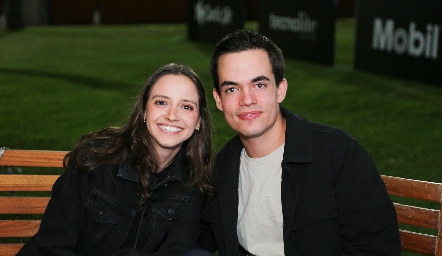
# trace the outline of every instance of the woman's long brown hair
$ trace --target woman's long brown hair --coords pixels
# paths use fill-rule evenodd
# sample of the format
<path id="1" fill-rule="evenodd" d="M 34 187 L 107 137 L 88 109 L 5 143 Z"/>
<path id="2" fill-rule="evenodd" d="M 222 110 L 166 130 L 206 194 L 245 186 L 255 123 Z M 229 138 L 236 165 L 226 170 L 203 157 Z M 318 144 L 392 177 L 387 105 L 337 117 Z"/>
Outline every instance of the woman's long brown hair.
<path id="1" fill-rule="evenodd" d="M 128 158 L 132 159 L 134 167 L 137 170 L 140 182 L 140 193 L 142 197 L 141 204 L 145 203 L 149 196 L 149 186 L 152 175 L 159 170 L 159 165 L 156 151 L 154 150 L 151 137 L 143 120 L 146 106 L 153 86 L 160 78 L 168 74 L 183 75 L 192 80 L 197 90 L 199 98 L 199 114 L 201 118 L 200 129 L 193 134 L 182 146 L 187 148 L 186 155 L 186 159 L 187 169 L 191 171 L 189 186 L 197 186 L 202 192 L 210 195 L 212 190 L 209 178 L 212 168 L 211 133 L 209 110 L 203 84 L 195 72 L 188 66 L 172 63 L 164 66 L 157 70 L 149 79 L 139 95 L 136 101 L 130 116 L 124 125 L 117 127 L 110 127 L 82 136 L 72 151 L 67 154 L 64 159 L 64 164 L 66 168 L 68 161 L 76 161 L 78 171 L 90 171 L 104 164 L 118 164 Z"/>

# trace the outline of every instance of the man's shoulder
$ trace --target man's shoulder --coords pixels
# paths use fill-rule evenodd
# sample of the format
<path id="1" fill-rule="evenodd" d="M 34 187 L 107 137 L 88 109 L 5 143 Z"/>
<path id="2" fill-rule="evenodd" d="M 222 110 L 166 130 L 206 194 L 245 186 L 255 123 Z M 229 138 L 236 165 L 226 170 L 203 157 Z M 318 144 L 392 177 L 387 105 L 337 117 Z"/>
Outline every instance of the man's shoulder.
<path id="1" fill-rule="evenodd" d="M 320 136 L 323 137 L 334 138 L 338 140 L 346 141 L 355 140 L 352 136 L 344 130 L 340 128 L 333 126 L 317 122 L 311 121 L 304 117 L 300 115 L 294 113 L 288 110 L 285 110 L 285 117 L 287 121 L 287 127 L 288 131 L 293 130 L 297 130 L 302 129 L 310 133 L 311 133 L 312 137 L 316 137 Z"/>
<path id="2" fill-rule="evenodd" d="M 332 126 L 314 122 L 309 122 L 309 124 L 311 128 L 312 134 L 315 136 L 328 136 L 339 140 L 346 141 L 350 141 L 355 140 L 352 135 L 351 135 L 343 129 Z"/>

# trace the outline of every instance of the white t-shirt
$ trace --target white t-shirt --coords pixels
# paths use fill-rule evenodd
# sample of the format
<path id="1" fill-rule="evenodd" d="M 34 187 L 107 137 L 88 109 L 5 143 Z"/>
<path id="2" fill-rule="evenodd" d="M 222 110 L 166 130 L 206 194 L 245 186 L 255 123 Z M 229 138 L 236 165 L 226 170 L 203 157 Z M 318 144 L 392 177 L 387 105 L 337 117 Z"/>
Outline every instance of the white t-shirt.
<path id="1" fill-rule="evenodd" d="M 248 251 L 254 255 L 262 255 L 271 256 L 284 255 L 283 230 L 283 220 L 281 200 L 281 177 L 282 171 L 281 166 L 284 150 L 284 144 L 282 146 L 270 154 L 261 158 L 252 158 L 248 157 L 244 148 L 241 153 L 241 158 L 238 193 L 239 197 L 237 232 L 240 244 Z"/>

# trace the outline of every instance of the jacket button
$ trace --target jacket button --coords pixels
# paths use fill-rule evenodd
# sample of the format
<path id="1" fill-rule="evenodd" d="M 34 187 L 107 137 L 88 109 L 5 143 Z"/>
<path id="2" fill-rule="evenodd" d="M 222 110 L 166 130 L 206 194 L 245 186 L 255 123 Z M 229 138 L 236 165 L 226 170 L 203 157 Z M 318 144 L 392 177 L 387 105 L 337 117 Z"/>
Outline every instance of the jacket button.
<path id="1" fill-rule="evenodd" d="M 168 208 L 168 212 L 167 210 L 168 215 L 173 215 L 174 213 L 174 211 L 171 207 L 169 210 Z"/>
<path id="2" fill-rule="evenodd" d="M 98 214 L 98 216 L 102 217 L 104 214 L 104 212 L 103 211 L 99 211 Z"/>

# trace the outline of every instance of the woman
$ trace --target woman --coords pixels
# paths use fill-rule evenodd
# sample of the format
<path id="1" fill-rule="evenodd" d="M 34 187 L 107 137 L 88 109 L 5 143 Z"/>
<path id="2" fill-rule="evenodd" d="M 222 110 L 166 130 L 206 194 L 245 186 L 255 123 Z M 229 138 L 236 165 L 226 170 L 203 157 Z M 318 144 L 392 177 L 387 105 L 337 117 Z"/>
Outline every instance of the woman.
<path id="1" fill-rule="evenodd" d="M 139 96 L 128 121 L 123 127 L 108 128 L 83 136 L 72 151 L 64 159 L 66 170 L 54 184 L 51 199 L 44 214 L 39 231 L 22 249 L 17 255 L 138 255 L 142 254 L 153 255 L 180 255 L 197 246 L 197 238 L 199 230 L 199 215 L 204 193 L 210 193 L 211 189 L 208 179 L 211 168 L 211 139 L 209 113 L 206 96 L 200 80 L 190 67 L 174 64 L 167 64 L 152 75 Z"/>

